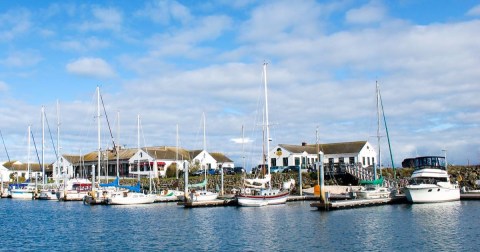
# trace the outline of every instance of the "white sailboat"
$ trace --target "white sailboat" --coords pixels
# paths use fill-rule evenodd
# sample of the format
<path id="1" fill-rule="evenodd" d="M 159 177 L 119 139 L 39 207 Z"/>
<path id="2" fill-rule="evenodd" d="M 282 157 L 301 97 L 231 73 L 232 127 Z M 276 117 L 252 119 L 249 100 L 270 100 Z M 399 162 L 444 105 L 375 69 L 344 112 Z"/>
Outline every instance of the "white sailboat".
<path id="1" fill-rule="evenodd" d="M 381 173 L 382 167 L 382 163 L 381 148 L 380 123 L 381 113 L 380 115 L 381 108 L 380 103 L 381 105 L 381 99 L 379 86 L 377 81 L 376 85 L 377 117 L 377 134 L 378 152 L 378 156 L 377 165 L 379 169 L 380 174 L 377 180 L 377 166 L 374 167 L 374 176 L 373 180 L 366 180 L 360 181 L 362 188 L 358 191 L 356 193 L 357 198 L 364 199 L 370 199 L 387 198 L 391 197 L 392 192 L 390 188 L 383 186 L 384 180 Z"/>
<path id="2" fill-rule="evenodd" d="M 168 202 L 175 201 L 184 200 L 184 192 L 179 190 L 178 189 L 165 189 L 155 193 L 156 197 L 155 202 Z M 176 178 L 178 181 L 178 153 L 179 149 L 178 138 L 179 140 L 178 133 L 178 125 L 177 123 L 176 130 L 176 153 L 175 157 L 176 171 Z"/>
<path id="3" fill-rule="evenodd" d="M 268 109 L 267 80 L 267 64 L 264 62 L 263 68 L 265 104 L 265 123 L 264 127 L 266 132 L 266 139 L 264 139 L 264 143 L 267 147 L 266 153 L 266 164 L 263 165 L 267 167 L 267 173 L 262 180 L 261 178 L 254 179 L 245 179 L 244 182 L 245 187 L 240 194 L 236 196 L 239 206 L 261 206 L 282 204 L 286 203 L 289 192 L 279 189 L 272 188 L 270 169 L 271 165 L 269 144 L 270 134 L 269 130 Z"/>
<path id="4" fill-rule="evenodd" d="M 199 190 L 192 189 L 190 192 L 190 199 L 193 201 L 209 201 L 216 200 L 218 197 L 218 193 L 209 191 L 207 189 L 208 180 L 207 179 L 207 167 L 204 167 L 204 180 L 202 183 L 198 184 L 192 184 L 188 186 L 191 188 L 196 188 L 203 187 L 203 189 Z M 206 120 L 205 113 L 203 113 L 203 146 L 204 156 L 206 152 Z"/>
<path id="5" fill-rule="evenodd" d="M 138 190 L 134 190 L 122 191 L 118 190 L 110 193 L 106 201 L 107 204 L 112 205 L 128 205 L 145 204 L 149 204 L 154 203 L 157 195 L 149 193 L 146 194 L 141 192 L 139 187 Z M 138 151 L 140 151 L 140 115 L 137 116 L 138 134 L 137 141 L 138 147 Z M 138 183 L 140 183 L 140 168 L 139 170 L 140 161 L 137 162 L 138 168 L 137 166 L 138 176 Z M 149 174 L 151 180 L 151 171 Z"/>
<path id="6" fill-rule="evenodd" d="M 9 193 L 12 199 L 34 199 L 34 198 L 36 191 L 36 187 L 34 183 L 17 183 L 9 186 Z M 30 157 L 31 126 L 28 126 L 28 140 L 27 161 L 27 172 L 29 176 L 29 179 L 31 179 Z"/>
<path id="7" fill-rule="evenodd" d="M 54 179 L 55 179 L 55 183 L 45 183 L 48 181 L 43 180 L 42 183 L 43 181 L 40 191 L 39 189 L 39 194 L 37 195 L 37 199 L 42 200 L 58 200 L 56 194 L 58 190 L 59 186 L 58 181 L 58 172 L 56 176 Z M 44 158 L 44 151 L 45 147 L 44 140 L 44 132 L 45 112 L 44 107 L 42 107 L 42 167 L 46 166 L 45 165 Z M 58 149 L 58 144 L 59 124 L 58 119 L 57 120 L 57 168 L 58 166 Z M 57 118 L 58 118 L 58 101 L 57 103 Z M 46 176 L 43 177 L 46 179 Z"/>

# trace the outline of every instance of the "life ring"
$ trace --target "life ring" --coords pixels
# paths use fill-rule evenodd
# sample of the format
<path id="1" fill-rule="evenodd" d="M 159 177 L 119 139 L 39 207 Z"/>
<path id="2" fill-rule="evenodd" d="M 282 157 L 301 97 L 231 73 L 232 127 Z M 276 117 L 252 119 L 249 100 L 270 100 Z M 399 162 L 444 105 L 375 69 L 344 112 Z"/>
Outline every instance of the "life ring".
<path id="1" fill-rule="evenodd" d="M 250 188 L 246 188 L 245 191 L 246 194 L 250 194 L 251 193 L 251 189 Z"/>

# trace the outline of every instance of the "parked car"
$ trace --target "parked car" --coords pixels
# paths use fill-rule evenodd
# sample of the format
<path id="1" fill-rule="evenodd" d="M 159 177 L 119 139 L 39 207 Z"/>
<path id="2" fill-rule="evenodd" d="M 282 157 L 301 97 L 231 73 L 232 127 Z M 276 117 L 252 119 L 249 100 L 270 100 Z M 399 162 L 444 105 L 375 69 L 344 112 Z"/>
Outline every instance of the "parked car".
<path id="1" fill-rule="evenodd" d="M 289 166 L 283 170 L 283 173 L 293 172 L 297 172 L 298 174 L 300 167 L 301 166 L 296 165 L 294 166 Z"/>
<path id="2" fill-rule="evenodd" d="M 233 175 L 235 174 L 234 169 L 229 167 L 225 167 L 224 169 L 223 167 L 223 174 L 226 175 Z"/>
<path id="3" fill-rule="evenodd" d="M 204 174 L 204 170 L 200 170 L 202 169 L 196 171 L 192 173 L 191 172 L 191 176 L 199 176 Z"/>
<path id="4" fill-rule="evenodd" d="M 219 174 L 219 170 L 210 168 L 209 170 L 208 168 L 208 174 L 210 175 L 214 175 Z"/>
<path id="5" fill-rule="evenodd" d="M 243 174 L 245 171 L 246 170 L 242 167 L 235 167 L 233 168 L 234 172 L 234 173 L 239 174 Z"/>
<path id="6" fill-rule="evenodd" d="M 270 169 L 270 173 L 282 173 L 284 171 L 284 167 L 282 166 L 272 166 Z"/>

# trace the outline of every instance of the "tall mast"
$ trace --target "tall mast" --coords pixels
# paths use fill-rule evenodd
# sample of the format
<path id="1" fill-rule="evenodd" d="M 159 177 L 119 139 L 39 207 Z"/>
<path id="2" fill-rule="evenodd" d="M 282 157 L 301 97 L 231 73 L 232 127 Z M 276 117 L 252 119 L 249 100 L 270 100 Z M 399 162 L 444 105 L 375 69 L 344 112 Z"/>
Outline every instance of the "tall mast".
<path id="1" fill-rule="evenodd" d="M 118 179 L 119 177 L 119 155 L 120 147 L 119 149 L 120 143 L 119 137 L 120 127 L 120 118 L 119 111 L 117 111 L 117 142 L 116 146 L 114 146 L 116 149 L 116 175 Z"/>
<path id="2" fill-rule="evenodd" d="M 137 118 L 137 148 L 140 155 L 140 116 L 138 113 Z M 140 157 L 138 160 L 137 167 L 138 181 L 140 181 Z"/>
<path id="3" fill-rule="evenodd" d="M 57 99 L 57 171 L 56 173 L 57 175 L 55 179 L 57 185 L 58 187 L 58 179 L 61 172 L 60 161 L 60 117 L 59 106 L 59 102 Z"/>
<path id="4" fill-rule="evenodd" d="M 178 180 L 179 173 L 178 160 L 179 143 L 179 135 L 178 131 L 179 133 L 178 123 L 176 126 L 176 152 L 175 159 L 176 175 L 176 179 Z"/>
<path id="5" fill-rule="evenodd" d="M 203 117 L 203 145 L 204 157 L 203 162 L 205 162 L 206 154 L 206 119 L 205 112 L 202 113 Z M 205 164 L 204 175 L 205 180 L 206 180 L 207 172 L 207 167 Z M 207 191 L 207 183 L 205 183 L 205 191 Z"/>
<path id="6" fill-rule="evenodd" d="M 378 165 L 377 165 L 380 172 L 380 177 L 381 175 L 381 142 L 380 137 L 381 139 L 380 132 L 380 120 L 381 116 L 380 111 L 380 99 L 379 95 L 380 93 L 378 81 L 376 81 L 376 97 L 377 105 L 376 103 L 377 109 L 377 134 L 378 154 L 378 159 L 377 161 Z M 375 168 L 374 171 L 374 179 L 378 178 L 377 177 L 377 168 Z"/>
<path id="7" fill-rule="evenodd" d="M 43 105 L 41 110 L 42 116 L 42 151 L 42 171 L 43 175 L 42 184 L 45 185 L 45 181 L 47 177 L 45 173 L 44 155 L 45 143 L 44 124 L 45 120 L 44 116 L 45 116 L 44 106 Z"/>
<path id="8" fill-rule="evenodd" d="M 243 168 L 246 169 L 245 159 L 244 146 L 244 125 L 242 125 L 242 154 L 243 164 Z"/>
<path id="9" fill-rule="evenodd" d="M 100 89 L 97 85 L 97 138 L 98 142 L 97 157 L 97 168 L 100 172 L 101 160 L 101 137 L 100 130 L 101 126 L 100 117 Z M 95 167 L 91 167 L 93 168 L 92 176 L 93 180 L 92 182 L 93 184 L 92 188 L 95 188 L 96 179 L 95 174 Z"/>
<path id="10" fill-rule="evenodd" d="M 267 147 L 266 154 L 267 161 L 266 163 L 268 167 L 268 174 L 270 174 L 270 166 L 271 168 L 270 162 L 271 162 L 269 153 L 270 149 L 270 135 L 269 126 L 268 107 L 268 101 L 267 82 L 267 65 L 266 61 L 263 65 L 264 78 L 265 106 L 265 117 L 266 137 L 266 142 L 267 140 L 266 147 Z"/>
<path id="11" fill-rule="evenodd" d="M 29 124 L 28 129 L 28 139 L 27 156 L 27 168 L 29 177 L 31 180 L 31 175 L 30 158 L 30 153 L 31 137 L 31 127 Z M 18 176 L 16 176 L 17 178 L 17 184 L 18 182 Z"/>

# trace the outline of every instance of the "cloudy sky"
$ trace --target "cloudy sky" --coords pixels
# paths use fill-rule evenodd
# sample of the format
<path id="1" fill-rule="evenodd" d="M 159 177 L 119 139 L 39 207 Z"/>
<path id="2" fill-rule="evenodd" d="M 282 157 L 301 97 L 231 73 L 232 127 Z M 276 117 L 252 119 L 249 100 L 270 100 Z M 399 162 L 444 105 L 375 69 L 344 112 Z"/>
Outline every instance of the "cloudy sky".
<path id="1" fill-rule="evenodd" d="M 106 120 L 108 118 L 113 135 L 122 146 L 137 148 L 137 114 L 141 117 L 140 146 L 175 146 L 178 132 L 180 146 L 189 149 L 201 149 L 203 145 L 202 112 L 206 115 L 207 150 L 223 152 L 241 166 L 244 152 L 249 168 L 259 162 L 263 101 L 262 64 L 268 62 L 268 90 L 272 145 L 285 144 L 315 143 L 317 130 L 320 143 L 368 140 L 377 147 L 377 130 L 375 82 L 379 83 L 389 131 L 394 160 L 397 165 L 405 158 L 420 155 L 441 155 L 443 150 L 447 150 L 449 162 L 460 164 L 480 164 L 480 156 L 480 5 L 478 1 L 433 0 L 363 1 L 260 1 L 254 0 L 167 1 L 0 1 L 0 128 L 10 159 L 27 162 L 27 129 L 30 124 L 40 156 L 42 139 L 41 106 L 46 107 L 45 150 L 46 163 L 55 160 L 52 141 L 56 144 L 57 130 L 57 100 L 59 105 L 61 153 L 78 154 L 96 150 L 97 140 L 95 90 L 100 87 L 106 113 L 102 110 L 102 148 L 111 148 L 112 144 Z M 382 126 L 382 153 L 387 150 L 385 130 Z M 38 160 L 32 143 L 31 161 Z M 1 150 L 0 160 L 7 160 L 6 152 Z M 383 163 L 390 163 L 384 154 Z"/>

